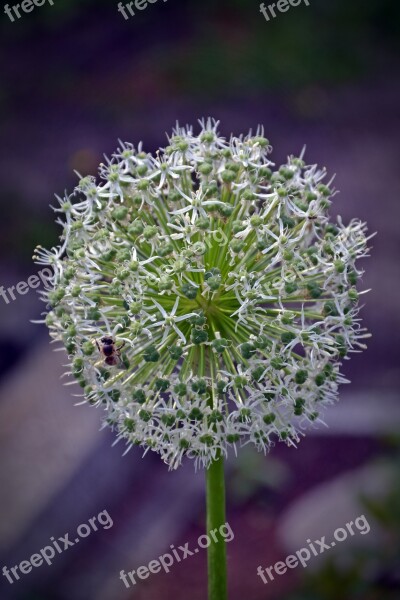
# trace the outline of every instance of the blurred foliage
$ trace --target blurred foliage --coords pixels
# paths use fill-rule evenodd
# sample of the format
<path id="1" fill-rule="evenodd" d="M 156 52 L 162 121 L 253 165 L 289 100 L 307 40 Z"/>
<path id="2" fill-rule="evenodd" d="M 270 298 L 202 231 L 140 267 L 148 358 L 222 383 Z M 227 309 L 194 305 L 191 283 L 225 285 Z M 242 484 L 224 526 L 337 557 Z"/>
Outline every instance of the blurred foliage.
<path id="1" fill-rule="evenodd" d="M 290 475 L 289 467 L 282 461 L 273 458 L 269 455 L 265 456 L 261 453 L 256 451 L 252 448 L 244 447 L 240 451 L 231 464 L 232 468 L 230 474 L 227 484 L 228 489 L 227 494 L 233 504 L 242 505 L 250 501 L 263 503 L 270 497 L 272 493 L 282 489 L 283 486 L 288 482 Z"/>
<path id="2" fill-rule="evenodd" d="M 381 463 L 390 468 L 393 473 L 392 484 L 385 494 L 378 498 L 366 497 L 361 498 L 368 521 L 374 523 L 375 529 L 379 526 L 378 541 L 374 539 L 374 544 L 367 548 L 343 546 L 339 555 L 327 559 L 316 573 L 305 576 L 304 583 L 292 594 L 286 596 L 284 600 L 339 600 L 399 600 L 400 596 L 400 438 L 397 442 L 397 451 Z"/>
<path id="3" fill-rule="evenodd" d="M 3 190 L 0 194 L 0 206 L 7 206 L 7 210 L 3 210 L 2 217 L 0 243 L 0 255 L 10 254 L 8 259 L 16 262 L 24 261 L 31 266 L 31 258 L 33 249 L 40 243 L 45 247 L 50 247 L 59 243 L 58 236 L 59 232 L 52 220 L 52 215 L 47 211 L 43 214 L 33 207 L 17 194 L 11 191 L 7 192 Z M 16 224 L 18 224 L 18 233 L 16 234 Z"/>
<path id="4" fill-rule="evenodd" d="M 20 37 L 21 33 L 36 30 L 38 34 L 73 27 L 78 19 L 93 20 L 107 19 L 110 29 L 123 28 L 123 34 L 150 32 L 153 42 L 155 32 L 159 32 L 159 42 L 148 46 L 143 38 L 143 48 L 146 52 L 147 66 L 154 64 L 156 74 L 160 71 L 167 74 L 170 83 L 183 91 L 196 93 L 197 95 L 224 94 L 228 91 L 262 90 L 276 86 L 295 86 L 313 83 L 335 83 L 366 74 L 383 63 L 388 66 L 388 59 L 397 51 L 400 37 L 400 3 L 389 0 L 366 0 L 361 3 L 350 3 L 346 0 L 311 0 L 309 7 L 301 4 L 267 22 L 259 11 L 259 1 L 237 0 L 174 0 L 163 6 L 151 5 L 139 15 L 125 22 L 118 13 L 116 0 L 69 0 L 38 9 L 11 26 L 3 18 L 1 23 L 5 35 Z M 164 29 L 166 18 L 170 27 L 170 33 Z M 170 45 L 165 52 L 164 43 Z"/>
<path id="5" fill-rule="evenodd" d="M 249 4 L 248 0 L 237 0 L 227 3 L 214 3 L 207 0 L 196 4 L 194 10 L 198 33 L 183 55 L 178 47 L 164 58 L 172 69 L 175 64 L 177 79 L 188 89 L 207 94 L 214 90 L 220 90 L 223 94 L 228 88 L 258 90 L 278 86 L 293 86 L 344 81 L 356 76 L 369 73 L 381 58 L 376 46 L 393 50 L 399 40 L 400 5 L 390 0 L 368 0 L 361 5 L 343 0 L 312 0 L 310 6 L 300 5 L 268 22 L 260 15 L 258 3 Z M 204 18 L 212 4 L 214 9 L 210 11 L 211 19 Z"/>

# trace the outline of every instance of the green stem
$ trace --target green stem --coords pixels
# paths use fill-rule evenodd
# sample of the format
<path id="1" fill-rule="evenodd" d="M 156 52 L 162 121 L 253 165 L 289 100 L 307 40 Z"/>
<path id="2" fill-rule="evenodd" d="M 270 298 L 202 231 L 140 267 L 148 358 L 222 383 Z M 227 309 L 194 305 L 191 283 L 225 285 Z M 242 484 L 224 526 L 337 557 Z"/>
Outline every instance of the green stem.
<path id="1" fill-rule="evenodd" d="M 216 460 L 211 463 L 206 472 L 206 484 L 207 488 L 206 495 L 207 517 L 207 534 L 211 542 L 208 548 L 208 600 L 227 600 L 227 578 L 226 555 L 226 542 L 219 534 L 219 528 L 226 522 L 225 511 L 225 493 L 224 470 L 224 457 L 219 453 Z M 217 541 L 216 542 L 210 532 L 214 530 L 214 535 Z"/>

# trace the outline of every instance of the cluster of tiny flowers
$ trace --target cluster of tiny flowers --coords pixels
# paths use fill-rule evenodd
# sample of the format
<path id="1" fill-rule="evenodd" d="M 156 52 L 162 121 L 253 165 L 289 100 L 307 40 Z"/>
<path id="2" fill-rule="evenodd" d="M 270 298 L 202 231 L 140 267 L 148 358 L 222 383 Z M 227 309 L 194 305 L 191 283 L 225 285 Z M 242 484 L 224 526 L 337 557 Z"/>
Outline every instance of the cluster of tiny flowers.
<path id="1" fill-rule="evenodd" d="M 83 389 L 84 401 L 105 408 L 105 420 L 127 444 L 127 450 L 136 444 L 158 452 L 171 468 L 177 467 L 185 455 L 206 467 L 218 453 L 252 441 L 263 452 L 278 440 L 294 446 L 308 425 L 321 421 L 321 408 L 335 401 L 339 384 L 346 381 L 339 371 L 342 359 L 364 348 L 363 339 L 368 335 L 359 323 L 357 281 L 362 274 L 355 261 L 368 253 L 365 223 L 353 219 L 346 227 L 339 217 L 334 225 L 326 216 L 335 190 L 324 182 L 326 171 L 305 164 L 303 157 L 290 156 L 285 164 L 276 169 L 268 158 L 271 148 L 260 127 L 255 134 L 227 139 L 219 135 L 217 121 L 201 121 L 198 136 L 191 127 L 176 127 L 165 148 L 153 155 L 123 142 L 113 156 L 99 168 L 100 184 L 92 177 L 82 178 L 72 194 L 57 201 L 57 221 L 62 227 L 61 246 L 48 251 L 38 247 L 35 258 L 39 264 L 50 265 L 54 271 L 54 288 L 41 294 L 50 308 L 44 319 L 54 340 L 62 343 L 68 353 L 69 371 Z"/>

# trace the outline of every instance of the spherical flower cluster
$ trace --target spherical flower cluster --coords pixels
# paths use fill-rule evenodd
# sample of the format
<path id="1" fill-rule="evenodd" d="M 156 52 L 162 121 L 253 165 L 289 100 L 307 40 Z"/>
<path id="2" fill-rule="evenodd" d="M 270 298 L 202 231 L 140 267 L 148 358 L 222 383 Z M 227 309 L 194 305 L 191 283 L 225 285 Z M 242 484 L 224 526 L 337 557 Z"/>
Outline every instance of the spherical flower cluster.
<path id="1" fill-rule="evenodd" d="M 48 251 L 38 248 L 35 258 L 39 264 L 51 265 L 54 270 L 54 288 L 43 295 L 50 308 L 45 320 L 55 341 L 62 342 L 69 356 L 70 372 L 83 388 L 85 402 L 105 408 L 105 423 L 116 429 L 118 439 L 156 451 L 172 468 L 180 465 L 184 454 L 207 466 L 218 452 L 249 442 L 266 451 L 277 439 L 294 446 L 308 425 L 321 420 L 321 409 L 335 400 L 339 383 L 346 381 L 339 371 L 342 358 L 365 347 L 361 339 L 368 336 L 359 323 L 357 281 L 362 273 L 354 263 L 368 253 L 365 224 L 358 221 L 329 223 L 327 213 L 335 190 L 324 182 L 326 171 L 305 164 L 303 157 L 289 157 L 286 164 L 276 169 L 268 158 L 271 148 L 261 129 L 254 134 L 226 139 L 218 134 L 217 121 L 200 121 L 201 129 L 197 136 L 191 127 L 176 127 L 167 147 L 153 155 L 124 142 L 108 162 L 99 166 L 100 184 L 92 177 L 83 177 L 72 194 L 61 200 L 55 209 L 63 228 L 61 246 Z"/>

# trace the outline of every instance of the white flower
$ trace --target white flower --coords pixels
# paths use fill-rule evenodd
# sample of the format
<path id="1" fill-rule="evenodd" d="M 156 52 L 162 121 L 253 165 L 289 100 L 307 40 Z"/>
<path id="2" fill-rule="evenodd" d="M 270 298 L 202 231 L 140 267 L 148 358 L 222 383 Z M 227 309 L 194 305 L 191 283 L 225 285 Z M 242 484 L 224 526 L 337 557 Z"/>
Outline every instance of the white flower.
<path id="1" fill-rule="evenodd" d="M 35 259 L 54 268 L 54 288 L 43 295 L 51 308 L 46 318 L 53 340 L 61 342 L 68 352 L 70 374 L 81 384 L 86 402 L 106 409 L 105 423 L 117 430 L 117 440 L 125 440 L 128 450 L 137 445 L 158 452 L 173 469 L 187 456 L 206 466 L 217 454 L 250 442 L 264 452 L 277 440 L 296 446 L 308 426 L 321 422 L 322 409 L 336 400 L 339 383 L 347 382 L 340 373 L 341 362 L 349 353 L 363 351 L 368 333 L 360 326 L 357 281 L 362 274 L 355 261 L 368 255 L 366 225 L 359 221 L 329 223 L 328 210 L 336 190 L 323 183 L 326 171 L 305 164 L 303 153 L 276 169 L 268 158 L 271 148 L 261 131 L 227 140 L 218 133 L 218 122 L 210 119 L 200 122 L 200 133 L 177 125 L 167 147 L 152 157 L 139 146 L 121 142 L 118 151 L 100 169 L 101 183 L 90 177 L 82 178 L 72 195 L 57 199 L 57 221 L 62 227 L 62 245 L 49 251 L 38 248 Z"/>

